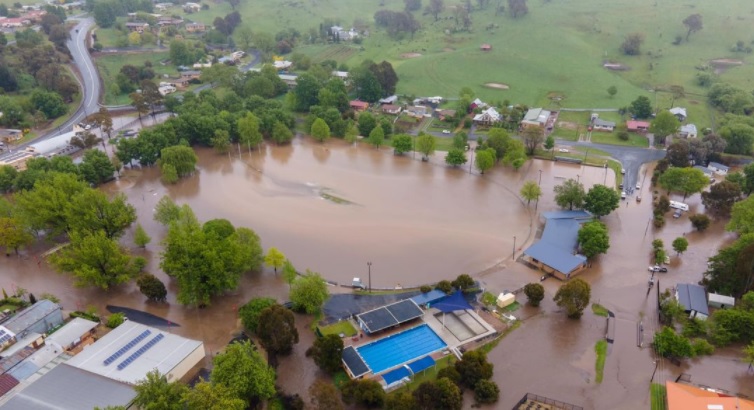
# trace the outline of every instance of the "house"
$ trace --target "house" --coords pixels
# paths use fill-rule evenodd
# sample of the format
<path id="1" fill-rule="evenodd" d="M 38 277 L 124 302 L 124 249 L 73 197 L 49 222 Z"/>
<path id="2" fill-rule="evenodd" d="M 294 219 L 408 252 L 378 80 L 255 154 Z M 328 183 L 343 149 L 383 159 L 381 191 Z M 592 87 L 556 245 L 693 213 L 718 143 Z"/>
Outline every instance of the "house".
<path id="1" fill-rule="evenodd" d="M 616 123 L 611 121 L 608 121 L 597 118 L 595 118 L 592 124 L 593 130 L 596 131 L 602 131 L 611 132 L 615 129 Z"/>
<path id="2" fill-rule="evenodd" d="M 26 19 L 35 24 L 41 22 L 42 17 L 48 13 L 44 10 L 29 10 L 20 16 L 22 19 Z"/>
<path id="3" fill-rule="evenodd" d="M 141 34 L 142 33 L 149 28 L 149 24 L 145 22 L 128 22 L 124 24 L 129 31 L 130 32 L 136 32 Z"/>
<path id="4" fill-rule="evenodd" d="M 456 110 L 448 109 L 436 109 L 435 111 L 437 114 L 438 118 L 442 121 L 455 117 L 456 113 Z"/>
<path id="5" fill-rule="evenodd" d="M 158 3 L 154 5 L 154 9 L 158 11 L 165 11 L 174 6 L 174 4 L 169 2 L 164 2 L 162 3 Z"/>
<path id="6" fill-rule="evenodd" d="M 754 401 L 752 401 L 730 395 L 718 390 L 710 388 L 700 388 L 685 384 L 668 381 L 665 383 L 666 389 L 666 394 L 667 406 L 664 407 L 670 410 L 715 410 L 754 409 Z"/>
<path id="7" fill-rule="evenodd" d="M 273 67 L 277 70 L 286 70 L 290 68 L 293 64 L 292 62 L 284 60 L 280 60 L 282 61 L 274 61 L 273 63 Z"/>
<path id="8" fill-rule="evenodd" d="M 169 94 L 173 93 L 177 91 L 176 87 L 172 85 L 169 85 L 165 86 L 161 86 L 157 88 L 159 92 L 163 97 Z"/>
<path id="9" fill-rule="evenodd" d="M 713 171 L 706 167 L 700 166 L 701 165 L 696 165 L 692 168 L 702 171 L 707 177 L 713 177 Z"/>
<path id="10" fill-rule="evenodd" d="M 473 122 L 480 125 L 491 125 L 501 121 L 503 116 L 493 107 L 489 107 L 489 108 L 473 117 Z"/>
<path id="11" fill-rule="evenodd" d="M 587 263 L 586 257 L 577 253 L 578 241 L 578 232 L 582 224 L 593 219 L 592 215 L 585 211 L 556 211 L 543 213 L 542 216 L 545 221 L 545 226 L 540 240 L 529 247 L 523 253 L 529 263 L 561 280 L 568 280 L 586 267 Z"/>
<path id="12" fill-rule="evenodd" d="M 686 120 L 687 116 L 687 112 L 685 108 L 679 107 L 674 107 L 669 110 L 669 112 L 678 118 L 678 120 L 682 122 Z"/>
<path id="13" fill-rule="evenodd" d="M 406 108 L 406 112 L 410 115 L 414 117 L 424 117 L 430 115 L 431 110 L 429 107 L 422 105 L 413 105 Z"/>
<path id="14" fill-rule="evenodd" d="M 204 32 L 206 31 L 206 27 L 203 23 L 191 22 L 192 23 L 187 23 L 185 26 L 186 31 L 190 33 L 197 33 Z"/>
<path id="15" fill-rule="evenodd" d="M 704 320 L 709 316 L 709 311 L 706 296 L 706 292 L 704 288 L 698 285 L 692 284 L 678 284 L 676 287 L 675 297 L 679 304 L 683 306 L 685 312 L 689 314 L 689 318 L 698 318 Z"/>
<path id="16" fill-rule="evenodd" d="M 188 81 L 195 79 L 199 79 L 201 74 L 201 72 L 200 71 L 192 70 L 185 70 L 187 71 L 183 71 L 180 73 L 182 81 L 183 80 Z"/>
<path id="17" fill-rule="evenodd" d="M 4 129 L 0 128 L 0 142 L 11 142 L 19 140 L 24 136 L 22 130 L 14 129 Z M 0 117 L 2 117 L 2 112 L 0 112 Z"/>
<path id="18" fill-rule="evenodd" d="M 490 51 L 492 48 L 493 47 L 489 44 L 485 44 L 487 43 L 480 45 L 480 50 L 483 51 Z"/>
<path id="19" fill-rule="evenodd" d="M 2 351 L 5 347 L 10 345 L 15 342 L 15 334 L 4 327 L 0 324 L 0 351 Z"/>
<path id="20" fill-rule="evenodd" d="M 330 28 L 330 33 L 332 37 L 341 40 L 351 40 L 359 36 L 358 32 L 353 28 L 346 30 L 342 27 L 336 25 Z"/>
<path id="21" fill-rule="evenodd" d="M 157 22 L 158 26 L 162 28 L 165 27 L 177 27 L 184 22 L 183 21 L 183 20 L 178 18 L 178 19 L 167 16 L 162 16 L 160 17 L 159 17 Z"/>
<path id="22" fill-rule="evenodd" d="M 630 132 L 638 132 L 642 133 L 648 131 L 651 123 L 644 121 L 630 120 L 626 122 L 627 130 Z"/>
<path id="23" fill-rule="evenodd" d="M 349 73 L 346 71 L 339 71 L 335 70 L 337 71 L 332 71 L 331 75 L 334 77 L 339 78 L 345 83 L 347 84 Z"/>
<path id="24" fill-rule="evenodd" d="M 378 101 L 381 104 L 394 104 L 397 102 L 398 98 L 396 95 L 394 95 L 387 97 L 383 98 Z"/>
<path id="25" fill-rule="evenodd" d="M 184 12 L 188 13 L 192 13 L 197 12 L 201 10 L 201 5 L 196 3 L 190 2 L 188 2 L 183 5 L 183 8 Z"/>
<path id="26" fill-rule="evenodd" d="M 710 170 L 719 175 L 727 175 L 729 170 L 729 167 L 719 163 L 715 162 L 710 162 L 707 167 Z"/>
<path id="27" fill-rule="evenodd" d="M 291 88 L 296 86 L 297 82 L 297 75 L 283 74 L 279 74 L 279 78 Z"/>
<path id="28" fill-rule="evenodd" d="M 697 136 L 697 129 L 695 125 L 693 124 L 685 124 L 680 127 L 679 136 L 685 138 L 696 138 Z"/>
<path id="29" fill-rule="evenodd" d="M 18 28 L 31 25 L 31 20 L 21 17 L 15 18 L 7 18 L 0 21 L 0 25 L 4 28 Z"/>
<path id="30" fill-rule="evenodd" d="M 81 318 L 74 318 L 45 339 L 45 344 L 51 344 L 59 347 L 64 351 L 71 351 L 80 346 L 94 343 L 94 339 L 95 329 L 99 323 Z"/>
<path id="31" fill-rule="evenodd" d="M 485 103 L 478 98 L 476 98 L 470 105 L 470 109 L 473 110 L 477 108 L 483 108 L 481 109 L 488 107 L 488 104 Z"/>
<path id="32" fill-rule="evenodd" d="M 729 296 L 721 295 L 714 293 L 708 293 L 708 306 L 720 309 L 733 308 L 735 305 L 735 298 Z"/>
<path id="33" fill-rule="evenodd" d="M 536 127 L 540 127 L 544 129 L 551 114 L 551 112 L 547 110 L 540 108 L 534 108 L 528 110 L 523 119 L 521 123 L 522 128 Z"/>
<path id="34" fill-rule="evenodd" d="M 396 115 L 400 113 L 402 109 L 400 106 L 391 104 L 383 104 L 381 108 L 383 112 L 384 113 L 389 114 Z"/>
<path id="35" fill-rule="evenodd" d="M 354 100 L 349 102 L 349 107 L 355 111 L 364 111 L 369 108 L 369 103 L 357 100 Z"/>
<path id="36" fill-rule="evenodd" d="M 34 304 L 18 312 L 3 324 L 6 329 L 15 334 L 17 338 L 23 338 L 29 333 L 34 333 L 43 334 L 56 327 L 64 323 L 60 305 L 45 299 L 38 301 Z"/>

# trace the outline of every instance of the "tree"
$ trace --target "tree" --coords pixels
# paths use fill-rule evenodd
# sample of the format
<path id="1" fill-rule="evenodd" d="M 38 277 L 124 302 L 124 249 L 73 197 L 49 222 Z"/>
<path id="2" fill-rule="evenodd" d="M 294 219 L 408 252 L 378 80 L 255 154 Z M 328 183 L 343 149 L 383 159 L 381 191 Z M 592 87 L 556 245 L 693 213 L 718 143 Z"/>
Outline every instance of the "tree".
<path id="1" fill-rule="evenodd" d="M 678 192 L 683 194 L 684 200 L 690 195 L 699 192 L 709 184 L 709 180 L 702 171 L 694 168 L 677 168 L 673 167 L 668 169 L 659 177 L 658 182 L 660 186 L 670 192 Z"/>
<path id="2" fill-rule="evenodd" d="M 416 11 L 421 9 L 421 0 L 404 0 L 405 8 L 406 11 Z"/>
<path id="3" fill-rule="evenodd" d="M 613 85 L 613 86 L 608 87 L 607 92 L 610 97 L 611 98 L 612 98 L 616 95 L 618 91 L 616 86 Z"/>
<path id="4" fill-rule="evenodd" d="M 460 149 L 456 148 L 451 148 L 448 152 L 445 158 L 446 164 L 456 167 L 465 164 L 467 161 L 466 155 L 464 151 Z"/>
<path id="5" fill-rule="evenodd" d="M 144 229 L 141 224 L 137 224 L 134 233 L 134 244 L 142 248 L 146 248 L 146 245 L 151 242 L 151 238 Z"/>
<path id="6" fill-rule="evenodd" d="M 544 298 L 544 288 L 541 284 L 537 283 L 530 283 L 524 286 L 524 292 L 528 299 L 528 302 L 533 306 L 537 307 Z"/>
<path id="7" fill-rule="evenodd" d="M 643 33 L 636 32 L 629 34 L 625 37 L 624 41 L 620 47 L 622 52 L 626 55 L 637 55 L 641 54 L 641 45 L 643 44 L 645 37 Z"/>
<path id="8" fill-rule="evenodd" d="M 578 232 L 578 241 L 581 251 L 588 259 L 592 259 L 599 254 L 606 253 L 610 246 L 608 230 L 606 225 L 598 221 L 592 221 L 582 225 Z"/>
<path id="9" fill-rule="evenodd" d="M 272 133 L 272 139 L 279 145 L 287 144 L 291 142 L 294 136 L 290 129 L 284 123 L 280 121 L 275 121 L 273 126 Z"/>
<path id="10" fill-rule="evenodd" d="M 165 195 L 158 202 L 155 207 L 154 219 L 162 224 L 162 225 L 167 226 L 172 222 L 178 220 L 180 216 L 180 212 L 181 208 L 177 205 L 175 203 L 169 196 Z"/>
<path id="11" fill-rule="evenodd" d="M 521 197 L 527 201 L 527 206 L 532 199 L 538 201 L 539 197 L 542 195 L 542 191 L 539 185 L 534 181 L 526 181 L 522 187 L 520 191 Z"/>
<path id="12" fill-rule="evenodd" d="M 679 255 L 687 250 L 689 244 L 687 239 L 684 237 L 678 237 L 672 242 L 672 246 L 674 250 Z"/>
<path id="13" fill-rule="evenodd" d="M 528 7 L 525 0 L 508 0 L 508 7 L 512 18 L 517 18 L 524 15 L 528 13 Z"/>
<path id="14" fill-rule="evenodd" d="M 41 230 L 47 230 L 49 235 L 53 237 L 67 232 L 71 229 L 70 225 L 72 221 L 68 217 L 71 204 L 71 198 L 87 190 L 91 189 L 74 174 L 52 172 L 35 182 L 32 189 L 25 190 L 15 195 L 18 215 L 32 231 Z M 34 160 L 30 160 L 27 164 L 28 169 L 18 176 L 29 175 Z"/>
<path id="15" fill-rule="evenodd" d="M 619 207 L 620 197 L 616 190 L 600 184 L 596 184 L 586 193 L 584 200 L 584 209 L 595 215 L 598 219 L 603 216 L 607 215 Z"/>
<path id="16" fill-rule="evenodd" d="M 483 174 L 494 166 L 495 162 L 495 158 L 494 149 L 489 148 L 487 149 L 481 150 L 476 153 L 476 158 L 475 165 L 482 175 Z"/>
<path id="17" fill-rule="evenodd" d="M 533 155 L 536 149 L 544 140 L 544 131 L 542 127 L 526 127 L 523 132 L 523 140 L 526 147 L 526 151 L 528 155 Z"/>
<path id="18" fill-rule="evenodd" d="M 689 143 L 684 140 L 677 140 L 672 143 L 667 149 L 666 158 L 670 164 L 674 167 L 684 168 L 689 167 L 690 163 L 689 159 L 690 155 L 690 148 Z"/>
<path id="19" fill-rule="evenodd" d="M 442 12 L 444 8 L 444 4 L 443 0 L 430 0 L 426 10 L 428 14 L 432 15 L 434 17 L 435 21 L 438 21 L 438 15 Z"/>
<path id="20" fill-rule="evenodd" d="M 123 313 L 114 313 L 107 318 L 106 325 L 108 328 L 113 329 L 119 326 L 125 322 L 125 314 Z"/>
<path id="21" fill-rule="evenodd" d="M 294 344 L 298 343 L 299 339 L 298 331 L 295 326 L 295 319 L 293 314 L 289 309 L 277 304 L 275 304 L 262 311 L 259 317 L 259 322 L 256 331 L 262 345 L 268 353 L 273 358 L 277 355 L 286 355 L 291 352 Z"/>
<path id="22" fill-rule="evenodd" d="M 219 130 L 215 130 L 214 136 L 211 140 L 211 144 L 219 154 L 224 154 L 228 152 L 230 145 L 230 136 L 227 130 L 217 129 Z"/>
<path id="23" fill-rule="evenodd" d="M 358 128 L 360 135 L 365 136 L 369 136 L 372 131 L 377 125 L 377 121 L 371 113 L 367 112 L 364 112 L 359 115 L 358 120 Z"/>
<path id="24" fill-rule="evenodd" d="M 671 327 L 664 326 L 660 332 L 655 333 L 653 344 L 654 350 L 660 355 L 664 357 L 680 358 L 691 357 L 693 356 L 693 351 L 690 343 L 688 339 L 678 334 Z"/>
<path id="25" fill-rule="evenodd" d="M 289 289 L 291 288 L 293 283 L 298 277 L 298 273 L 292 263 L 287 259 L 286 259 L 283 266 L 282 275 L 283 279 L 289 284 Z"/>
<path id="26" fill-rule="evenodd" d="M 413 394 L 418 409 L 452 410 L 460 410 L 462 407 L 462 397 L 460 388 L 447 378 L 441 378 L 436 381 L 426 381 L 419 385 Z"/>
<path id="27" fill-rule="evenodd" d="M 342 366 L 342 353 L 344 346 L 343 340 L 337 334 L 329 334 L 323 337 L 316 338 L 312 347 L 308 349 L 306 353 L 307 357 L 311 357 L 321 370 L 331 374 L 339 371 Z"/>
<path id="28" fill-rule="evenodd" d="M 416 147 L 419 152 L 422 153 L 422 160 L 427 161 L 429 156 L 433 154 L 435 150 L 436 141 L 434 136 L 421 132 L 417 138 L 416 143 Z"/>
<path id="29" fill-rule="evenodd" d="M 461 382 L 467 387 L 472 388 L 481 380 L 486 380 L 491 378 L 493 373 L 493 365 L 487 361 L 485 353 L 480 350 L 472 350 L 464 353 L 461 360 L 455 363 L 455 368 L 459 373 L 461 377 Z"/>
<path id="30" fill-rule="evenodd" d="M 112 26 L 116 20 L 116 16 L 115 7 L 108 2 L 98 2 L 94 5 L 93 12 L 94 17 L 96 24 L 102 28 L 108 28 Z"/>
<path id="31" fill-rule="evenodd" d="M 752 365 L 753 363 L 754 365 L 754 342 L 753 342 L 743 348 L 744 357 L 743 361 L 749 364 L 749 369 L 751 369 Z"/>
<path id="32" fill-rule="evenodd" d="M 734 204 L 732 208 L 730 221 L 726 226 L 726 230 L 730 231 L 734 231 L 741 235 L 754 232 L 754 196 L 750 196 L 745 199 Z"/>
<path id="33" fill-rule="evenodd" d="M 382 128 L 383 127 L 375 126 L 369 134 L 368 141 L 370 144 L 379 149 L 384 142 L 384 132 Z"/>
<path id="34" fill-rule="evenodd" d="M 58 92 L 46 91 L 41 89 L 37 89 L 32 92 L 30 99 L 30 102 L 34 108 L 44 113 L 47 119 L 53 119 L 64 115 L 67 111 L 67 107 L 63 99 Z"/>
<path id="35" fill-rule="evenodd" d="M 277 269 L 284 266 L 286 259 L 285 255 L 276 248 L 272 246 L 268 251 L 264 259 L 265 264 L 274 268 L 275 273 L 277 273 Z"/>
<path id="36" fill-rule="evenodd" d="M 246 405 L 257 400 L 266 400 L 275 396 L 275 371 L 265 361 L 253 345 L 247 341 L 229 344 L 224 352 L 212 358 L 214 366 L 210 376 L 211 384 L 220 384 L 230 389 L 234 396 L 244 400 Z"/>
<path id="37" fill-rule="evenodd" d="M 580 318 L 584 309 L 588 306 L 590 298 L 591 292 L 589 284 L 580 278 L 575 278 L 560 287 L 555 296 L 554 300 L 559 307 L 567 309 L 566 310 L 568 317 L 576 319 Z"/>
<path id="38" fill-rule="evenodd" d="M 0 246 L 6 247 L 6 255 L 10 255 L 10 250 L 13 250 L 18 256 L 19 248 L 32 244 L 34 239 L 21 220 L 16 217 L 10 216 L 8 217 L 0 217 Z"/>
<path id="39" fill-rule="evenodd" d="M 482 404 L 490 404 L 494 403 L 498 401 L 499 397 L 500 390 L 496 383 L 490 380 L 480 380 L 474 388 L 474 396 L 477 403 Z"/>
<path id="40" fill-rule="evenodd" d="M 251 147 L 259 145 L 263 141 L 263 137 L 259 129 L 259 120 L 253 113 L 249 112 L 244 117 L 237 119 L 237 129 L 239 136 L 239 141 L 242 143 L 247 145 L 250 151 Z"/>
<path id="41" fill-rule="evenodd" d="M 747 196 L 751 194 L 754 190 L 754 163 L 744 166 L 743 172 L 744 180 L 742 189 L 746 194 Z M 728 176 L 733 175 L 729 174 Z"/>
<path id="42" fill-rule="evenodd" d="M 239 315 L 244 326 L 250 332 L 255 333 L 259 327 L 260 317 L 263 311 L 277 304 L 275 299 L 267 297 L 258 297 L 253 298 L 239 309 Z"/>
<path id="43" fill-rule="evenodd" d="M 160 374 L 156 369 L 147 373 L 145 379 L 138 382 L 134 388 L 137 394 L 133 401 L 133 405 L 146 410 L 182 410 L 181 399 L 188 390 L 186 385 L 178 382 L 170 383 L 165 376 Z"/>
<path id="44" fill-rule="evenodd" d="M 185 392 L 181 398 L 181 408 L 190 409 L 221 410 L 242 410 L 246 409 L 246 403 L 241 399 L 235 396 L 233 391 L 229 388 L 221 384 L 214 384 L 203 380 Z"/>
<path id="45" fill-rule="evenodd" d="M 667 256 L 666 252 L 664 248 L 664 242 L 660 239 L 655 239 L 652 243 L 655 262 L 656 264 L 660 264 L 664 262 L 666 256 Z"/>
<path id="46" fill-rule="evenodd" d="M 394 153 L 397 155 L 401 155 L 412 150 L 412 137 L 407 134 L 397 134 L 392 139 L 392 145 L 394 149 Z"/>
<path id="47" fill-rule="evenodd" d="M 554 187 L 555 196 L 555 200 L 558 205 L 563 208 L 567 208 L 572 211 L 574 208 L 579 209 L 583 207 L 586 195 L 583 184 L 573 179 L 569 179 L 562 184 Z"/>
<path id="48" fill-rule="evenodd" d="M 651 122 L 649 130 L 662 142 L 669 135 L 676 133 L 679 129 L 680 123 L 677 117 L 668 111 L 661 111 L 656 115 L 655 119 Z"/>
<path id="49" fill-rule="evenodd" d="M 414 397 L 411 392 L 406 389 L 402 389 L 388 395 L 386 399 L 385 408 L 387 410 L 415 410 L 417 407 L 416 401 Z"/>
<path id="50" fill-rule="evenodd" d="M 313 123 L 311 127 L 311 134 L 314 139 L 320 142 L 324 142 L 326 140 L 330 137 L 330 129 L 326 122 L 322 118 L 317 118 Z"/>
<path id="51" fill-rule="evenodd" d="M 134 261 L 114 240 L 107 238 L 104 232 L 99 231 L 89 234 L 70 233 L 71 243 L 57 253 L 52 255 L 50 261 L 59 271 L 72 273 L 76 280 L 75 285 L 80 287 L 93 286 L 106 290 L 113 286 L 128 282 L 138 273 L 138 268 Z"/>
<path id="52" fill-rule="evenodd" d="M 688 42 L 689 38 L 691 34 L 701 30 L 703 27 L 702 15 L 698 14 L 691 14 L 683 20 L 683 24 L 687 29 L 686 41 Z"/>
<path id="53" fill-rule="evenodd" d="M 137 280 L 137 284 L 139 287 L 141 293 L 149 299 L 147 300 L 158 302 L 163 302 L 166 300 L 167 292 L 166 288 L 163 282 L 153 275 L 152 274 L 144 273 Z"/>
<path id="54" fill-rule="evenodd" d="M 702 202 L 704 205 L 706 210 L 715 215 L 722 217 L 730 216 L 733 206 L 741 197 L 741 190 L 739 185 L 729 181 L 725 180 L 717 184 L 711 185 L 709 192 L 702 192 Z"/>
<path id="55" fill-rule="evenodd" d="M 368 408 L 383 408 L 384 406 L 386 395 L 380 383 L 372 379 L 357 379 L 345 382 L 341 387 L 341 391 L 344 401 L 348 404 L 355 404 L 364 406 Z"/>
<path id="56" fill-rule="evenodd" d="M 306 274 L 298 278 L 293 283 L 290 292 L 290 299 L 296 309 L 304 310 L 306 313 L 313 314 L 319 311 L 321 307 L 329 295 L 326 282 L 319 273 L 314 272 L 307 270 Z"/>
<path id="57" fill-rule="evenodd" d="M 311 398 L 312 410 L 344 410 L 345 408 L 336 387 L 331 383 L 320 380 L 316 380 L 309 388 L 309 394 Z"/>
<path id="58" fill-rule="evenodd" d="M 198 159 L 195 152 L 191 147 L 179 145 L 163 148 L 160 152 L 159 166 L 162 168 L 168 165 L 174 167 L 177 173 L 178 177 L 183 177 L 192 174 L 195 170 L 195 166 Z"/>
<path id="59" fill-rule="evenodd" d="M 639 118 L 649 118 L 652 113 L 652 109 L 651 102 L 649 98 L 645 96 L 640 96 L 631 103 L 629 109 L 633 115 Z"/>
<path id="60" fill-rule="evenodd" d="M 543 147 L 547 150 L 553 151 L 555 144 L 555 140 L 553 136 L 551 135 L 549 135 L 545 140 Z"/>
<path id="61" fill-rule="evenodd" d="M 711 222 L 710 218 L 706 215 L 702 214 L 694 214 L 689 217 L 693 227 L 698 230 L 697 231 L 701 232 L 707 229 Z"/>

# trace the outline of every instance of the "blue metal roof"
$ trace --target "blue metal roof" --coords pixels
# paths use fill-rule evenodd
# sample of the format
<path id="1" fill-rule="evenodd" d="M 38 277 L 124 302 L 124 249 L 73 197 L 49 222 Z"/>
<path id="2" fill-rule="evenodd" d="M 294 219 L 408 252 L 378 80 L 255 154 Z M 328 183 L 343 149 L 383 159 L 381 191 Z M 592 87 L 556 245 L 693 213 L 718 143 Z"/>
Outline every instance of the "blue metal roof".
<path id="1" fill-rule="evenodd" d="M 544 241 L 568 253 L 572 253 L 578 247 L 578 232 L 582 224 L 578 220 L 572 219 L 552 219 L 548 220 L 542 235 L 540 242 Z"/>
<path id="2" fill-rule="evenodd" d="M 382 376 L 388 386 L 404 378 L 408 377 L 412 374 L 406 366 L 402 366 L 394 370 L 384 374 Z"/>
<path id="3" fill-rule="evenodd" d="M 425 356 L 407 365 L 414 374 L 415 374 L 428 368 L 435 366 L 436 362 L 431 356 Z"/>
<path id="4" fill-rule="evenodd" d="M 591 219 L 592 215 L 588 212 L 584 210 L 560 210 L 562 211 L 557 211 L 543 212 L 542 215 L 544 218 L 549 220 L 556 219 Z"/>
<path id="5" fill-rule="evenodd" d="M 446 313 L 461 310 L 472 309 L 472 308 L 468 301 L 464 297 L 463 293 L 459 290 L 441 301 L 436 303 L 432 305 L 432 307 L 438 309 L 444 313 Z"/>
<path id="6" fill-rule="evenodd" d="M 524 251 L 524 254 L 538 260 L 562 273 L 569 273 L 571 272 L 586 262 L 586 257 L 566 251 L 555 245 L 547 241 L 541 240 Z"/>
<path id="7" fill-rule="evenodd" d="M 677 284 L 677 290 L 678 300 L 681 305 L 683 305 L 687 312 L 695 311 L 709 317 L 709 313 L 706 296 L 706 292 L 704 288 L 698 285 L 692 284 Z"/>
<path id="8" fill-rule="evenodd" d="M 447 296 L 447 294 L 440 290 L 435 289 L 429 292 L 420 294 L 415 296 L 411 298 L 416 304 L 421 306 L 425 304 L 434 302 Z"/>

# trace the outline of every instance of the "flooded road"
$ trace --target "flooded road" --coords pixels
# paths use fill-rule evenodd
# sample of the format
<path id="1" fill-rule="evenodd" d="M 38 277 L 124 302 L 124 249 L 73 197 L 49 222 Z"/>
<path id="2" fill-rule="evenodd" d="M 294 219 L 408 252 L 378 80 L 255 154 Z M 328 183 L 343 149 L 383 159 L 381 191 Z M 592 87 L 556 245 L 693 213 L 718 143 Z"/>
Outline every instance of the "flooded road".
<path id="1" fill-rule="evenodd" d="M 555 210 L 552 188 L 570 178 L 577 178 L 588 187 L 596 183 L 615 184 L 615 175 L 608 169 L 533 160 L 518 171 L 500 166 L 482 176 L 469 173 L 468 165 L 455 169 L 447 168 L 440 153 L 427 164 L 411 157 L 394 157 L 391 149 L 376 150 L 365 145 L 350 146 L 339 140 L 321 144 L 298 138 L 288 147 L 264 147 L 261 152 L 242 149 L 221 156 L 210 149 L 199 149 L 198 173 L 171 186 L 162 185 L 158 168 L 126 169 L 120 179 L 102 188 L 109 193 L 123 192 L 137 209 L 138 220 L 154 239 L 146 250 L 131 249 L 149 260 L 147 270 L 167 283 L 169 304 L 147 303 L 133 283 L 106 292 L 74 288 L 70 277 L 56 273 L 35 259 L 47 244 L 31 250 L 25 258 L 8 257 L 0 267 L 2 287 L 22 286 L 38 295 L 48 291 L 60 297 L 67 311 L 95 305 L 103 315 L 107 304 L 145 310 L 181 325 L 169 331 L 204 341 L 211 356 L 217 353 L 239 328 L 236 310 L 253 296 L 268 296 L 286 301 L 289 287 L 270 270 L 247 274 L 237 292 L 214 300 L 209 308 L 198 310 L 175 303 L 176 285 L 159 270 L 160 240 L 167 231 L 152 219 L 154 205 L 165 194 L 180 204 L 189 204 L 200 219 L 226 218 L 235 225 L 252 228 L 260 235 L 264 249 L 275 245 L 301 270 L 312 269 L 337 282 L 348 283 L 356 276 L 367 282 L 367 262 L 372 262 L 372 286 L 388 288 L 454 279 L 460 273 L 473 273 L 493 294 L 538 280 L 542 273 L 512 261 L 535 240 L 541 212 Z M 692 232 L 687 213 L 680 219 L 667 218 L 667 225 L 659 230 L 650 225 L 652 192 L 647 184 L 639 191 L 644 199 L 640 204 L 631 196 L 612 214 L 603 218 L 611 233 L 611 249 L 581 276 L 592 284 L 592 298 L 617 314 L 616 342 L 609 348 L 603 383 L 594 384 L 594 345 L 604 334 L 605 320 L 586 311 L 581 321 L 568 320 L 551 300 L 561 283 L 551 278 L 543 282 L 547 293 L 541 309 L 525 307 L 515 313 L 525 322 L 489 354 L 501 392 L 500 408 L 510 408 L 529 391 L 589 408 L 647 408 L 649 380 L 656 365 L 649 344 L 656 324 L 656 294 L 646 292 L 652 239 L 662 238 L 668 250 L 673 239 L 685 235 L 690 243 L 687 253 L 671 257 L 670 272 L 658 276 L 662 289 L 679 283 L 700 281 L 708 257 L 734 237 L 723 232 L 724 221 L 714 223 L 706 233 Z M 691 380 L 754 396 L 751 385 L 732 361 L 736 353 L 727 349 L 724 356 L 692 360 L 680 368 L 663 361 L 658 364 L 654 381 L 674 380 L 682 371 L 693 375 Z M 304 353 L 313 338 L 305 316 L 296 316 L 301 340 L 290 357 L 280 359 L 279 379 L 286 391 L 304 395 L 311 382 L 321 374 Z M 528 205 L 517 198 L 518 191 L 527 179 L 541 183 L 544 198 Z M 699 194 L 687 200 L 693 210 L 702 210 Z M 644 324 L 643 346 L 637 346 L 637 323 Z M 122 243 L 133 247 L 129 231 Z"/>

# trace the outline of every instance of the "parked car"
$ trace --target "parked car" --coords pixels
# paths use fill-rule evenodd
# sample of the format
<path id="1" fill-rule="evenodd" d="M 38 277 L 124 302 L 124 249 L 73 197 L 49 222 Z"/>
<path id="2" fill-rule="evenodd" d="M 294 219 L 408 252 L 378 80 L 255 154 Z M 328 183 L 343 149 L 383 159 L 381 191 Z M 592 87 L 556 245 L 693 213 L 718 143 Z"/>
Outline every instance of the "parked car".
<path id="1" fill-rule="evenodd" d="M 564 148 L 560 148 L 559 151 L 559 152 L 564 153 L 569 153 L 569 150 Z"/>
<path id="2" fill-rule="evenodd" d="M 641 186 L 638 182 L 636 185 L 636 190 L 638 190 L 642 187 Z"/>
<path id="3" fill-rule="evenodd" d="M 668 269 L 665 267 L 657 265 L 653 265 L 655 266 L 651 266 L 647 269 L 651 272 L 661 272 L 663 273 L 668 272 Z"/>
<path id="4" fill-rule="evenodd" d="M 620 183 L 619 185 L 619 189 L 621 189 L 622 191 L 623 187 L 623 183 Z"/>
<path id="5" fill-rule="evenodd" d="M 621 199 L 626 199 L 626 195 L 627 195 L 625 191 L 622 191 L 621 194 Z"/>
<path id="6" fill-rule="evenodd" d="M 625 175 L 626 171 L 626 170 L 622 168 L 621 170 L 621 174 L 624 175 Z"/>
<path id="7" fill-rule="evenodd" d="M 678 209 L 674 212 L 673 217 L 674 218 L 679 219 L 682 214 L 682 210 Z"/>
<path id="8" fill-rule="evenodd" d="M 449 134 L 452 132 L 449 130 L 445 129 L 441 131 L 443 132 L 441 133 L 445 134 Z"/>

